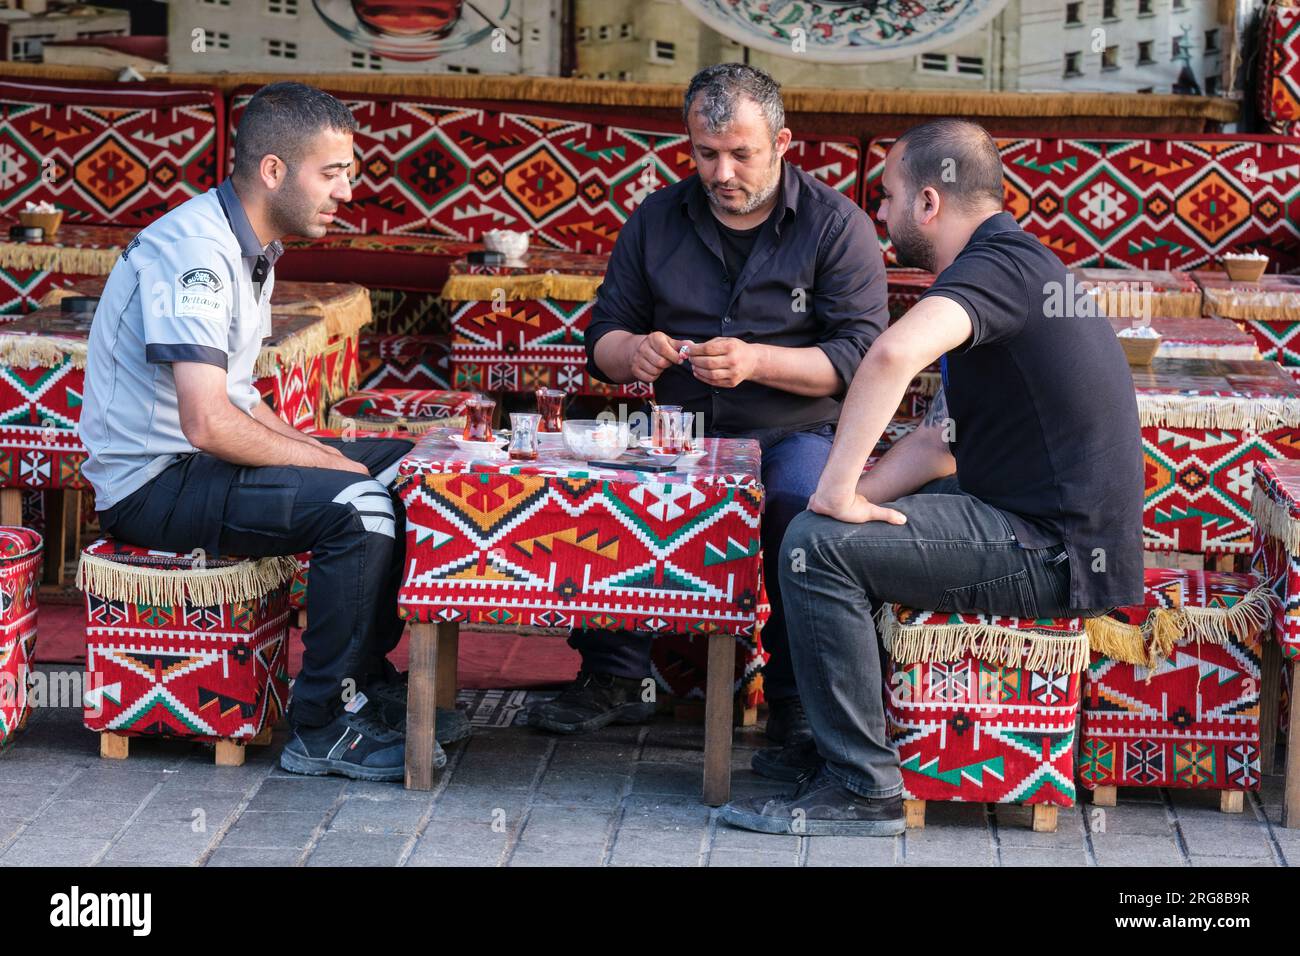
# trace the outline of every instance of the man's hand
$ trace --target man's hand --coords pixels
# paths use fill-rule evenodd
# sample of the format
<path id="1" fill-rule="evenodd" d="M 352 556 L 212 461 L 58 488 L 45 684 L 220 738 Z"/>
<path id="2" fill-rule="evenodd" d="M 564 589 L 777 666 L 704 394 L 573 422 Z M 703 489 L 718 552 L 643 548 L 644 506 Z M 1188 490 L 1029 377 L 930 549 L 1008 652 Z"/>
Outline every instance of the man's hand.
<path id="1" fill-rule="evenodd" d="M 809 500 L 808 510 L 834 518 L 847 523 L 864 523 L 872 521 L 882 521 L 896 525 L 905 524 L 907 519 L 903 513 L 896 510 L 882 507 L 869 501 L 853 488 L 847 493 L 827 491 L 819 486 Z"/>
<path id="2" fill-rule="evenodd" d="M 634 377 L 639 381 L 651 383 L 657 380 L 664 370 L 685 360 L 680 351 L 683 345 L 691 345 L 687 340 L 676 340 L 660 331 L 655 331 L 641 338 L 634 351 L 630 363 L 630 369 Z"/>
<path id="3" fill-rule="evenodd" d="M 689 347 L 689 357 L 694 375 L 698 380 L 718 388 L 732 388 L 753 377 L 760 358 L 760 350 L 758 346 L 736 338 L 720 337 Z"/>
<path id="4" fill-rule="evenodd" d="M 363 463 L 350 459 L 337 447 L 320 442 L 312 437 L 312 442 L 322 451 L 333 459 L 326 467 L 336 470 L 344 470 L 358 473 L 370 477 L 369 469 Z"/>

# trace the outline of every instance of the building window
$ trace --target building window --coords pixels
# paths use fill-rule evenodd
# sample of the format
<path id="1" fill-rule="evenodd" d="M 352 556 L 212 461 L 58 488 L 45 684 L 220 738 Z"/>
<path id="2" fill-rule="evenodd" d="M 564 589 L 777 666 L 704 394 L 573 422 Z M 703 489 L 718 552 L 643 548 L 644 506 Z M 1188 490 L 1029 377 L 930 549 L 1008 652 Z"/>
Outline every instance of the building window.
<path id="1" fill-rule="evenodd" d="M 1219 29 L 1210 29 L 1205 31 L 1205 54 L 1215 53 L 1219 51 L 1218 37 Z"/>
<path id="2" fill-rule="evenodd" d="M 1066 25 L 1078 25 L 1082 24 L 1082 4 L 1081 0 L 1076 0 L 1076 2 L 1070 2 L 1066 3 L 1065 14 L 1065 21 Z"/>
<path id="3" fill-rule="evenodd" d="M 633 26 L 629 23 L 622 23 L 619 28 L 619 38 L 623 40 L 633 39 Z"/>
<path id="4" fill-rule="evenodd" d="M 472 67 L 455 64 L 448 64 L 447 68 L 447 72 L 451 73 L 468 74 L 476 74 L 480 73 L 480 68 L 476 67 Z"/>
<path id="5" fill-rule="evenodd" d="M 945 73 L 949 72 L 949 55 L 940 53 L 924 53 L 919 56 L 918 69 L 922 71 L 931 72 L 938 72 Z"/>
<path id="6" fill-rule="evenodd" d="M 230 50 L 230 34 L 203 28 L 203 41 L 206 48 L 214 48 L 220 50 Z"/>
<path id="7" fill-rule="evenodd" d="M 956 72 L 961 75 L 978 76 L 983 76 L 984 72 L 984 62 L 982 57 L 964 56 L 956 56 Z"/>
<path id="8" fill-rule="evenodd" d="M 609 73 L 602 71 L 603 72 L 598 72 L 596 78 L 603 81 L 609 79 Z"/>
<path id="9" fill-rule="evenodd" d="M 1081 66 L 1081 52 L 1077 51 L 1075 52 L 1066 52 L 1064 60 L 1064 77 L 1074 77 L 1082 75 Z"/>
<path id="10" fill-rule="evenodd" d="M 1138 41 L 1138 65 L 1150 65 L 1154 63 L 1153 52 L 1153 41 Z"/>
<path id="11" fill-rule="evenodd" d="M 1173 0 L 1172 5 L 1172 10 L 1187 10 L 1186 0 Z"/>
<path id="12" fill-rule="evenodd" d="M 43 46 L 45 42 L 56 40 L 55 34 L 33 34 L 21 37 L 15 37 L 11 43 L 11 60 L 22 62 L 40 62 L 43 55 Z"/>
<path id="13" fill-rule="evenodd" d="M 620 71 L 618 75 L 619 82 L 620 81 L 626 82 L 631 80 L 631 73 L 628 71 Z"/>
<path id="14" fill-rule="evenodd" d="M 266 42 L 266 54 L 270 57 L 288 59 L 297 59 L 297 43 L 290 41 L 286 41 L 275 39 L 268 39 Z"/>
<path id="15" fill-rule="evenodd" d="M 352 69 L 361 70 L 382 70 L 382 58 L 376 54 L 373 54 L 361 51 L 353 51 L 350 56 Z"/>
<path id="16" fill-rule="evenodd" d="M 1152 4 L 1152 0 L 1138 0 L 1138 16 L 1145 17 L 1154 15 Z"/>
<path id="17" fill-rule="evenodd" d="M 528 42 L 535 45 L 542 42 L 542 31 L 540 27 L 533 26 L 529 28 L 528 38 Z"/>
<path id="18" fill-rule="evenodd" d="M 1138 88 L 1135 92 L 1139 94 L 1150 94 L 1154 93 L 1154 87 L 1147 86 L 1149 87 Z"/>
<path id="19" fill-rule="evenodd" d="M 1206 76 L 1204 85 L 1205 95 L 1210 96 L 1218 95 L 1219 76 Z"/>
<path id="20" fill-rule="evenodd" d="M 602 25 L 598 27 L 597 35 L 599 40 L 604 41 L 609 41 L 611 34 L 611 29 L 610 25 Z"/>
<path id="21" fill-rule="evenodd" d="M 675 61 L 675 43 L 658 40 L 652 40 L 650 46 L 650 58 L 652 62 L 659 62 L 666 63 Z"/>
<path id="22" fill-rule="evenodd" d="M 77 39 L 91 39 L 108 36 L 121 36 L 126 35 L 120 30 L 93 30 L 91 31 L 79 31 L 75 34 Z"/>
<path id="23" fill-rule="evenodd" d="M 205 5 L 213 6 L 230 7 L 230 0 L 200 0 Z"/>
<path id="24" fill-rule="evenodd" d="M 579 27 L 578 26 L 576 38 L 579 43 L 583 43 L 590 42 L 591 37 L 590 32 L 590 26 L 584 25 Z"/>
<path id="25" fill-rule="evenodd" d="M 267 13 L 275 16 L 296 17 L 298 13 L 298 0 L 266 0 Z"/>
<path id="26" fill-rule="evenodd" d="M 1183 54 L 1182 37 L 1180 36 L 1176 36 L 1171 39 L 1171 59 L 1177 59 Z"/>
<path id="27" fill-rule="evenodd" d="M 1103 0 L 1103 20 L 1112 20 L 1117 19 L 1117 0 Z"/>
<path id="28" fill-rule="evenodd" d="M 1119 49 L 1118 45 L 1113 45 L 1105 48 L 1102 57 L 1102 70 L 1105 71 L 1119 70 Z"/>

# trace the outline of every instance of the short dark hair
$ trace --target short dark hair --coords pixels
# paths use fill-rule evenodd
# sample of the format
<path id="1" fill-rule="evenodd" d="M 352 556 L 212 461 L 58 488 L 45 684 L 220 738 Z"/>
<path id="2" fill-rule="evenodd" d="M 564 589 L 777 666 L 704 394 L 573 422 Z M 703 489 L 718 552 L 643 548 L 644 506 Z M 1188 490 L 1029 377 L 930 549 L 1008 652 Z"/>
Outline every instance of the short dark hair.
<path id="1" fill-rule="evenodd" d="M 236 131 L 234 174 L 245 181 L 254 177 L 264 155 L 275 154 L 292 167 L 301 159 L 308 141 L 324 129 L 355 132 L 359 126 L 349 108 L 328 92 L 297 82 L 287 81 L 265 85 L 255 93 L 246 106 Z"/>
<path id="2" fill-rule="evenodd" d="M 905 145 L 901 166 L 901 174 L 906 187 L 909 202 L 925 187 L 933 187 L 944 198 L 953 201 L 966 212 L 993 205 L 1000 209 L 1004 206 L 1003 168 L 1000 154 L 993 139 L 983 127 L 969 120 L 945 118 L 930 121 L 908 130 L 897 139 L 895 146 Z"/>
<path id="3" fill-rule="evenodd" d="M 785 115 L 779 83 L 770 75 L 761 69 L 741 63 L 725 63 L 708 67 L 697 72 L 690 81 L 684 98 L 683 121 L 689 125 L 689 116 L 693 107 L 701 112 L 708 130 L 713 133 L 722 132 L 732 121 L 739 98 L 743 96 L 754 101 L 764 116 L 771 140 L 775 141 L 777 134 L 785 125 Z"/>

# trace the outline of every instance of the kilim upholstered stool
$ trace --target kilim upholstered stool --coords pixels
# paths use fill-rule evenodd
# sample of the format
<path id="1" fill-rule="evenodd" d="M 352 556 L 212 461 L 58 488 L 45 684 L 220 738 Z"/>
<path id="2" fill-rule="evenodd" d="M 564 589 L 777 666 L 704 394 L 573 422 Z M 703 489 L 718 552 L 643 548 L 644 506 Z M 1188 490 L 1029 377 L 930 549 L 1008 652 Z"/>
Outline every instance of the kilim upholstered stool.
<path id="1" fill-rule="evenodd" d="M 927 800 L 1031 805 L 1033 830 L 1055 831 L 1058 807 L 1071 807 L 1075 801 L 1073 755 L 1081 676 L 1089 655 L 1082 619 L 1025 619 L 985 614 L 938 612 L 885 604 L 878 617 L 882 640 L 889 653 L 885 674 L 885 713 L 890 742 L 898 749 L 908 827 L 923 827 Z"/>
<path id="2" fill-rule="evenodd" d="M 1221 791 L 1220 807 L 1226 812 L 1242 812 L 1244 791 L 1260 789 L 1260 696 L 1262 640 L 1266 639 L 1273 612 L 1268 592 L 1254 575 L 1149 567 L 1145 573 L 1145 602 L 1086 621 L 1092 656 L 1084 681 L 1080 778 L 1084 787 L 1093 791 L 1093 805 L 1114 806 L 1118 787 L 1198 788 Z"/>
<path id="3" fill-rule="evenodd" d="M 34 531 L 19 527 L 0 527 L 0 748 L 4 748 L 26 724 L 30 712 L 29 679 L 37 633 L 37 606 L 36 589 L 41 567 L 42 537 Z"/>
<path id="4" fill-rule="evenodd" d="M 273 725 L 286 706 L 288 689 L 287 648 L 290 582 L 298 566 L 294 557 L 243 560 L 153 551 L 102 538 L 83 550 L 76 582 L 85 595 L 87 614 L 86 687 L 83 716 L 86 728 L 100 733 L 102 757 L 126 758 L 130 736 L 179 737 L 215 743 L 217 764 L 242 765 L 245 743 L 269 744 Z"/>
<path id="5" fill-rule="evenodd" d="M 400 430 L 413 435 L 422 434 L 436 427 L 464 426 L 463 405 L 473 397 L 471 392 L 434 390 L 369 390 L 356 392 L 336 402 L 330 410 L 329 428 L 345 432 L 350 424 L 358 432 L 366 432 Z"/>

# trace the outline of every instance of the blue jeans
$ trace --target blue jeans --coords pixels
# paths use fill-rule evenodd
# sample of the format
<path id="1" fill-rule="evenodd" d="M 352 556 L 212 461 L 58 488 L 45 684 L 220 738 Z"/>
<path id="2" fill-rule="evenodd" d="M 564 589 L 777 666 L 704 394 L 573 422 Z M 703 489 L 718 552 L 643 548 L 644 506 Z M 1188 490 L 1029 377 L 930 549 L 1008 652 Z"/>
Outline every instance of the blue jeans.
<path id="1" fill-rule="evenodd" d="M 785 609 L 778 582 L 781 542 L 791 521 L 805 509 L 827 460 L 834 437 L 834 426 L 827 425 L 810 431 L 794 432 L 773 445 L 763 453 L 761 475 L 765 493 L 764 510 L 760 525 L 760 537 L 764 551 L 764 576 L 772 614 L 761 635 L 764 648 L 772 655 L 764 671 L 764 693 L 769 700 L 782 700 L 798 695 L 789 649 Z M 650 674 L 651 634 L 591 629 L 573 631 L 568 643 L 582 653 L 584 669 L 638 680 Z"/>
<path id="2" fill-rule="evenodd" d="M 883 656 L 872 614 L 884 602 L 897 602 L 917 608 L 956 612 L 980 611 L 1031 618 L 1070 615 L 1068 554 L 1061 545 L 1038 549 L 1022 549 L 1002 512 L 960 491 L 954 478 L 937 481 L 888 505 L 908 516 L 906 524 L 897 526 L 881 522 L 850 524 L 806 511 L 791 522 L 782 545 L 779 569 L 782 592 L 795 624 L 790 636 L 790 649 L 799 691 L 819 752 L 833 775 L 848 789 L 867 797 L 895 796 L 902 791 L 902 779 L 897 757 L 888 740 L 883 704 Z"/>

